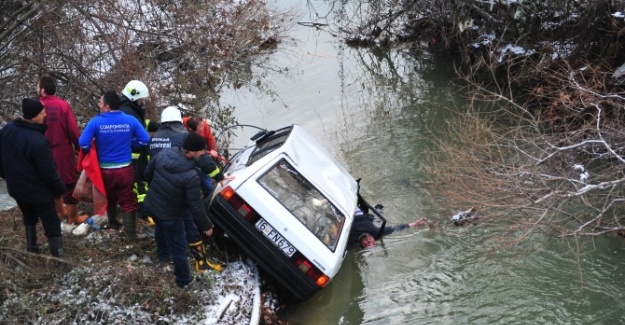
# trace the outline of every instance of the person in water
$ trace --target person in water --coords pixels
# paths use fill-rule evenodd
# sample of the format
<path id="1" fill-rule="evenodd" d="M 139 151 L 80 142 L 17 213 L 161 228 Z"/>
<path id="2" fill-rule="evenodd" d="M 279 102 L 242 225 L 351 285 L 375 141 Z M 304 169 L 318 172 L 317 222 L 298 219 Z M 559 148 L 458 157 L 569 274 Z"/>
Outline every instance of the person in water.
<path id="1" fill-rule="evenodd" d="M 410 228 L 415 228 L 426 224 L 427 220 L 424 216 L 410 223 L 402 224 L 391 226 L 386 225 L 382 231 L 373 223 L 374 217 L 369 214 L 365 214 L 361 209 L 356 208 L 353 225 L 350 234 L 350 243 L 358 244 L 363 248 L 375 247 L 376 243 L 381 237 L 392 233 Z M 374 208 L 379 211 L 383 209 L 383 205 L 377 204 Z"/>

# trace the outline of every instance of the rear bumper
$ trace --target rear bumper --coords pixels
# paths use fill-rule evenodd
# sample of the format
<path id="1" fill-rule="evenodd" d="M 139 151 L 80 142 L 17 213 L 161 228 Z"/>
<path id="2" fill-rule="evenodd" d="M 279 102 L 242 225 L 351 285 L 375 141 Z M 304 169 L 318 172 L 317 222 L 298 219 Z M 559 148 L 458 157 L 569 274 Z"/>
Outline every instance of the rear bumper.
<path id="1" fill-rule="evenodd" d="M 311 296 L 320 289 L 313 280 L 308 277 L 295 265 L 294 260 L 299 254 L 298 252 L 290 258 L 287 256 L 269 240 L 262 235 L 252 224 L 238 214 L 220 195 L 216 195 L 210 206 L 209 212 L 209 216 L 213 222 L 225 231 L 232 240 L 238 245 L 252 258 L 257 262 L 260 267 L 268 273 L 294 295 L 294 299 L 305 300 Z"/>

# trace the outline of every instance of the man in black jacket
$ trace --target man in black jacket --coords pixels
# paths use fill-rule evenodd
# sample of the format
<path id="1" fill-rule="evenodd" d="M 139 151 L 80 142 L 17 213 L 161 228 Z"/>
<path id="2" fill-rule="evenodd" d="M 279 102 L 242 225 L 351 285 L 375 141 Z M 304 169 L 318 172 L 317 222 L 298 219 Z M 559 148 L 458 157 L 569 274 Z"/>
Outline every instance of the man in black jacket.
<path id="1" fill-rule="evenodd" d="M 374 225 L 373 220 L 373 216 L 369 214 L 365 214 L 361 209 L 357 208 L 354 215 L 354 219 L 350 233 L 350 242 L 359 244 L 363 248 L 368 248 L 376 246 L 376 240 L 386 235 L 409 228 L 414 228 L 426 224 L 427 220 L 424 216 L 408 224 L 401 224 L 393 226 L 385 226 L 381 233 L 379 228 Z M 384 208 L 379 204 L 374 208 L 379 212 Z"/>
<path id="2" fill-rule="evenodd" d="M 146 112 L 144 106 L 144 99 L 149 96 L 149 91 L 146 85 L 142 82 L 138 80 L 131 80 L 124 88 L 120 97 L 121 102 L 119 110 L 124 113 L 135 117 L 142 125 L 145 129 L 149 131 L 148 125 L 149 121 L 146 118 Z M 146 166 L 148 162 L 148 151 L 146 146 L 139 149 L 133 149 L 132 154 L 132 164 L 135 175 L 134 191 L 138 201 L 137 212 L 141 218 L 147 218 L 147 214 L 144 208 L 144 199 L 147 192 L 147 185 L 143 177 Z"/>
<path id="3" fill-rule="evenodd" d="M 61 196 L 65 191 L 65 187 L 56 170 L 54 161 L 48 141 L 44 135 L 47 127 L 43 122 L 46 116 L 43 104 L 38 100 L 25 98 L 22 102 L 23 119 L 19 118 L 6 125 L 0 132 L 0 176 L 6 180 L 8 192 L 15 200 L 22 213 L 26 232 L 27 252 L 40 253 L 37 243 L 36 224 L 41 219 L 45 234 L 48 239 L 51 256 L 62 257 L 62 237 L 60 220 L 55 207 L 55 199 Z"/>
<path id="4" fill-rule="evenodd" d="M 181 287 L 187 287 L 192 281 L 186 254 L 187 241 L 183 216 L 188 209 L 201 231 L 207 236 L 211 236 L 213 231 L 213 225 L 207 215 L 202 202 L 202 196 L 200 188 L 200 178 L 195 166 L 195 162 L 204 152 L 205 143 L 202 137 L 194 133 L 190 133 L 186 137 L 181 148 L 175 147 L 164 149 L 157 155 L 151 159 L 146 168 L 145 177 L 151 183 L 144 202 L 147 210 L 156 221 L 155 236 L 159 261 L 167 261 L 171 256 L 174 266 L 174 273 L 176 284 Z"/>
<path id="5" fill-rule="evenodd" d="M 149 146 L 150 157 L 154 157 L 165 148 L 182 147 L 184 140 L 189 133 L 183 125 L 181 112 L 178 108 L 171 106 L 164 109 L 161 114 L 160 126 L 156 132 L 152 136 Z M 200 272 L 208 270 L 212 267 L 219 271 L 221 266 L 211 264 L 206 258 L 206 248 L 203 243 L 201 235 L 189 211 L 186 211 L 183 217 L 185 224 L 185 231 L 190 250 L 195 260 L 195 269 Z M 224 179 L 223 175 L 212 159 L 206 154 L 200 156 L 195 164 L 200 168 L 197 171 L 202 180 L 203 175 L 208 174 L 218 182 Z"/>

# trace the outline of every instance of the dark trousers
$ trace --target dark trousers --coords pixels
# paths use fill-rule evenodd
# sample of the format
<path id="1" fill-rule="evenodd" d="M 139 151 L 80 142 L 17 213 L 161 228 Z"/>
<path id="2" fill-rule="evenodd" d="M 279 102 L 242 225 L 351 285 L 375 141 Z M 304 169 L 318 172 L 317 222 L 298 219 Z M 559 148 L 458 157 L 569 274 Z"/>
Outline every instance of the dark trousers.
<path id="1" fill-rule="evenodd" d="M 185 224 L 183 218 L 171 219 L 160 219 L 154 215 L 156 224 L 155 231 L 155 238 L 157 246 L 157 254 L 159 261 L 167 261 L 171 257 L 174 267 L 174 273 L 175 281 L 178 286 L 183 287 L 191 282 L 190 269 L 188 259 L 186 254 L 187 244 L 185 229 Z"/>
<path id="2" fill-rule="evenodd" d="M 33 204 L 16 201 L 22 213 L 23 217 L 23 222 L 25 226 L 36 226 L 39 220 L 41 220 L 44 230 L 44 235 L 48 238 L 62 237 L 61 228 L 61 224 L 56 211 L 55 203 L 52 199 L 51 201 L 39 204 Z"/>
<path id="3" fill-rule="evenodd" d="M 184 225 L 186 234 L 186 238 L 188 243 L 195 243 L 202 240 L 201 234 L 200 233 L 193 219 L 193 218 L 192 214 L 188 211 L 186 211 L 183 215 Z"/>
<path id="4" fill-rule="evenodd" d="M 144 199 L 147 193 L 148 188 L 148 184 L 144 179 L 144 172 L 147 165 L 147 155 L 142 155 L 137 159 L 133 159 L 131 164 L 133 168 L 134 174 L 134 179 L 133 190 L 135 194 L 137 202 L 137 212 L 140 217 L 145 219 L 149 215 L 143 204 Z"/>

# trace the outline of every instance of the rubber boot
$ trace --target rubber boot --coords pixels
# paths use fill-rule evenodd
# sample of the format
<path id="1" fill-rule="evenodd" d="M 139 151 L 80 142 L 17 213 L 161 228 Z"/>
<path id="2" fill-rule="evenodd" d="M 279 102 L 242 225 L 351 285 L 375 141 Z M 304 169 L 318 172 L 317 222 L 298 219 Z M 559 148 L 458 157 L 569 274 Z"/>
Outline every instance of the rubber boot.
<path id="1" fill-rule="evenodd" d="M 62 196 L 56 199 L 55 200 L 55 206 L 59 220 L 63 221 L 64 219 L 65 221 L 68 217 L 68 215 L 63 202 L 63 198 Z"/>
<path id="2" fill-rule="evenodd" d="M 199 272 L 203 272 L 210 269 L 206 260 L 206 251 L 202 241 L 199 241 L 194 243 L 190 243 L 189 246 L 191 252 L 195 260 L 195 270 Z"/>
<path id="3" fill-rule="evenodd" d="M 55 257 L 62 257 L 63 255 L 63 244 L 62 237 L 56 237 L 52 238 L 49 238 L 48 241 L 50 250 L 50 254 Z"/>
<path id="4" fill-rule="evenodd" d="M 120 229 L 121 225 L 117 217 L 117 207 L 113 205 L 113 206 L 108 205 L 107 210 L 107 214 L 108 224 L 109 228 L 114 229 Z"/>
<path id="5" fill-rule="evenodd" d="M 67 223 L 70 224 L 81 224 L 86 221 L 89 217 L 89 216 L 85 214 L 83 215 L 78 215 L 78 211 L 77 206 L 76 204 L 68 204 L 67 206 L 66 204 L 67 219 Z"/>
<path id="6" fill-rule="evenodd" d="M 121 213 L 124 230 L 126 237 L 127 240 L 132 242 L 137 240 L 136 223 L 136 211 L 131 211 L 133 212 L 123 212 Z"/>
<path id="7" fill-rule="evenodd" d="M 26 232 L 26 238 L 27 246 L 26 248 L 28 252 L 36 253 L 40 253 L 40 250 L 37 244 L 37 239 L 36 226 L 25 226 Z"/>

